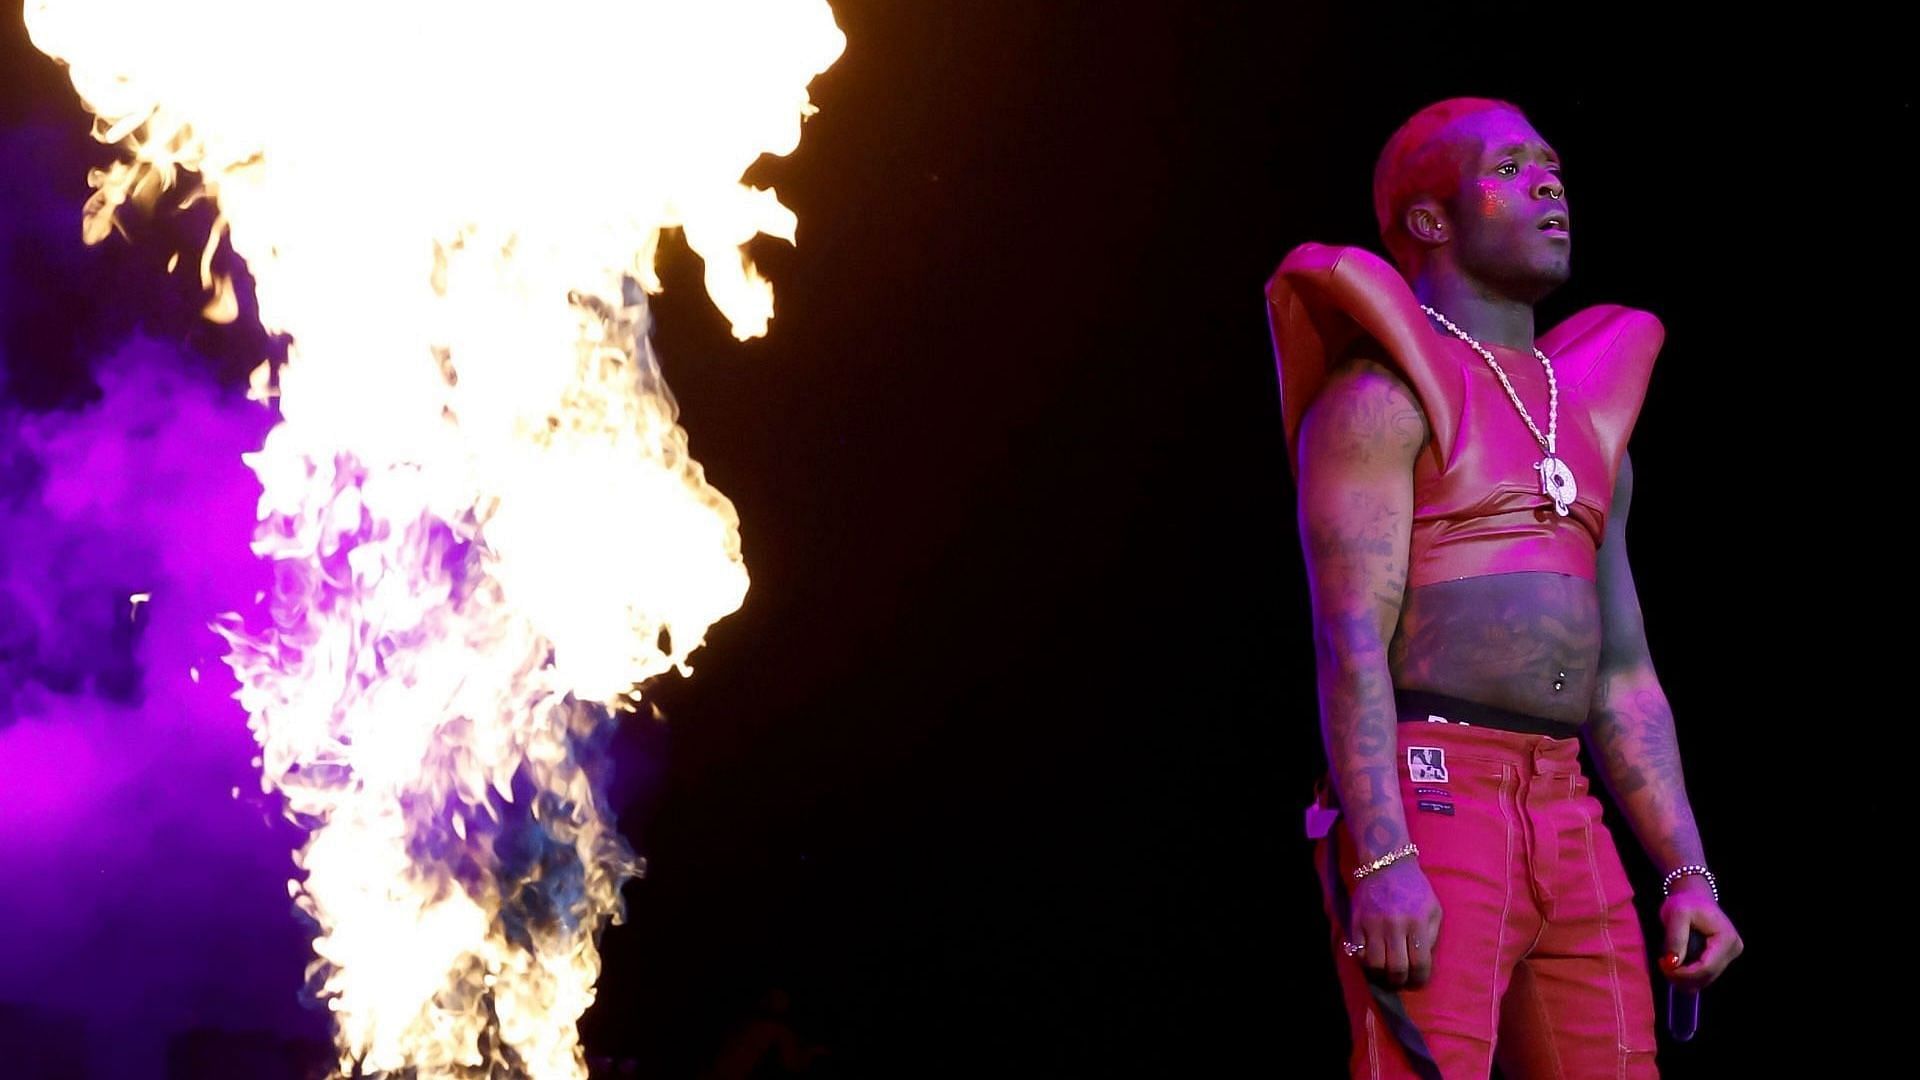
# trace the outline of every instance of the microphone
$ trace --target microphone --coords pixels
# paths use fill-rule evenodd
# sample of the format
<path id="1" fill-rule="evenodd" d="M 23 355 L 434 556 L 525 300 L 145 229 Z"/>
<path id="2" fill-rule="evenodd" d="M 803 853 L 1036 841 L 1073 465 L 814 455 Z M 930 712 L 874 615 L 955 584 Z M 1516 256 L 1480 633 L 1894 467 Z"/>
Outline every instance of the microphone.
<path id="1" fill-rule="evenodd" d="M 1669 1035 L 1677 1042 L 1688 1042 L 1697 1034 L 1700 1018 L 1700 996 L 1698 992 L 1685 990 L 1670 981 L 1668 987 L 1666 1024 Z M 1691 932 L 1683 964 L 1690 964 L 1696 961 L 1705 949 L 1705 937 L 1696 930 Z"/>

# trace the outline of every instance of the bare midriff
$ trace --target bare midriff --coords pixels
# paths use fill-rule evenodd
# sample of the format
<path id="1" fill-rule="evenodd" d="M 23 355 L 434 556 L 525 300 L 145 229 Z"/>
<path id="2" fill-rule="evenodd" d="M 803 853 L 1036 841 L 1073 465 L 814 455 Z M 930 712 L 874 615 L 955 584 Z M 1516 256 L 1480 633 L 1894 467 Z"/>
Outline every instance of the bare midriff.
<path id="1" fill-rule="evenodd" d="M 1521 572 L 1481 576 L 1409 588 L 1389 651 L 1389 661 L 1395 687 L 1441 694 L 1565 724 L 1570 736 L 1586 720 L 1593 694 L 1601 648 L 1600 607 L 1595 583 L 1573 575 L 1542 572 Z"/>

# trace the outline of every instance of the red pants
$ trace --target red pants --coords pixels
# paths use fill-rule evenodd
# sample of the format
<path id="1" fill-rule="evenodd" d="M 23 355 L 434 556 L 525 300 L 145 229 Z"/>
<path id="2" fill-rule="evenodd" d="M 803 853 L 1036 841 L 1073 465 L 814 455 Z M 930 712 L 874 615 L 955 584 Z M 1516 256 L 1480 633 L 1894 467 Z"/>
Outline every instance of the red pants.
<path id="1" fill-rule="evenodd" d="M 1430 983 L 1400 998 L 1446 1080 L 1488 1077 L 1495 1056 L 1508 1080 L 1656 1077 L 1653 1003 L 1643 940 L 1617 850 L 1578 763 L 1578 742 L 1453 723 L 1401 723 L 1398 769 L 1409 831 L 1443 912 Z M 1335 911 L 1330 887 L 1327 899 L 1339 973 L 1352 1027 L 1352 1077 L 1416 1077 L 1368 988 L 1363 965 L 1339 948 L 1346 911 Z M 1332 829 L 1341 881 L 1349 884 L 1356 860 L 1346 827 Z M 1329 867 L 1324 847 L 1316 847 L 1324 886 Z"/>

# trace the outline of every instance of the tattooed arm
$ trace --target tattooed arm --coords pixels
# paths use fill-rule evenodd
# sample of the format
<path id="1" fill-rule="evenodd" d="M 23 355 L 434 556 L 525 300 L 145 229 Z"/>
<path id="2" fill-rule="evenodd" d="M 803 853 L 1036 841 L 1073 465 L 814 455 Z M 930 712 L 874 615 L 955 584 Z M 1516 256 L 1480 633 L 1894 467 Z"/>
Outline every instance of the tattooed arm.
<path id="1" fill-rule="evenodd" d="M 1404 845 L 1408 838 L 1396 767 L 1397 723 L 1388 651 L 1405 592 L 1413 503 L 1413 466 L 1426 437 L 1425 421 L 1410 391 L 1390 370 L 1371 360 L 1357 357 L 1336 370 L 1304 418 L 1299 445 L 1299 523 L 1309 578 L 1323 740 L 1346 828 L 1363 863 Z M 1365 945 L 1364 965 L 1393 986 L 1425 983 L 1441 918 L 1439 905 L 1416 859 L 1405 859 L 1355 884 L 1349 938 Z"/>
<path id="2" fill-rule="evenodd" d="M 1585 737 L 1603 779 L 1649 858 L 1662 871 L 1705 863 L 1703 847 L 1686 792 L 1671 710 L 1656 674 L 1646 642 L 1642 614 L 1628 558 L 1625 533 L 1633 483 L 1631 460 L 1623 458 L 1606 532 L 1599 554 L 1598 575 L 1603 634 L 1600 668 Z M 1698 961 L 1669 972 L 1674 981 L 1694 990 L 1714 981 L 1744 947 L 1738 934 L 1714 900 L 1706 879 L 1691 875 L 1677 881 L 1661 912 L 1669 957 L 1684 957 L 1690 930 L 1700 930 L 1708 944 Z"/>

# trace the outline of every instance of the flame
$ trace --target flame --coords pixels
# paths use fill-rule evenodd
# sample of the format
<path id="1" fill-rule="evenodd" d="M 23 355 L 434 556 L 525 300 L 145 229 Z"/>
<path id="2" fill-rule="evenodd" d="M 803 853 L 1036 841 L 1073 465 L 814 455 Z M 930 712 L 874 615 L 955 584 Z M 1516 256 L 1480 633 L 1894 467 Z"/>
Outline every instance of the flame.
<path id="1" fill-rule="evenodd" d="M 309 984 L 333 1015 L 341 1074 L 586 1076 L 575 1023 L 593 999 L 599 929 L 621 915 L 620 885 L 640 869 L 593 782 L 610 715 L 635 704 L 645 680 L 686 663 L 712 624 L 741 605 L 747 586 L 735 511 L 693 460 L 646 331 L 660 232 L 677 226 L 704 261 L 706 290 L 742 340 L 766 332 L 773 292 L 742 251 L 756 233 L 793 240 L 796 220 L 774 195 L 739 179 L 759 155 L 791 153 L 811 108 L 806 87 L 845 46 L 825 0 L 561 0 L 488 6 L 448 0 L 28 0 L 25 16 L 36 46 L 65 63 L 104 140 L 126 156 L 92 175 L 83 239 L 104 239 L 124 204 L 147 206 L 190 170 L 220 214 L 200 261 L 210 319 L 236 316 L 235 290 L 211 271 L 223 235 L 251 269 L 262 323 L 293 335 L 286 363 L 254 372 L 250 397 L 277 400 L 282 420 L 248 461 L 262 484 L 254 551 L 275 567 L 269 626 L 222 620 L 267 789 L 310 831 L 288 891 L 317 927 Z"/>

